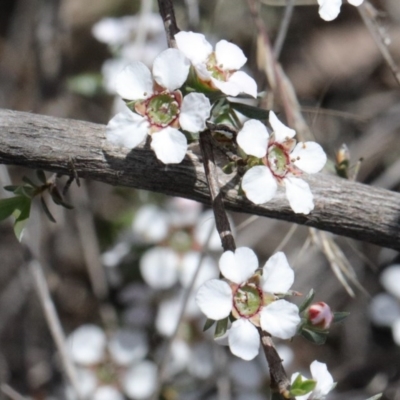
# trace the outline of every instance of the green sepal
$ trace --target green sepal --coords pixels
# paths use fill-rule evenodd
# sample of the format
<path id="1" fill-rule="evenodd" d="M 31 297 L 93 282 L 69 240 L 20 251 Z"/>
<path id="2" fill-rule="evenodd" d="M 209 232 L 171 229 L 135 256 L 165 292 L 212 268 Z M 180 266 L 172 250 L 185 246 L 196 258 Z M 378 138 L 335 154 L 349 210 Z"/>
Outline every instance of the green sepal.
<path id="1" fill-rule="evenodd" d="M 301 313 L 307 309 L 311 304 L 314 298 L 315 294 L 314 290 L 312 288 L 307 295 L 304 301 L 303 302 L 299 307 L 299 313 Z"/>
<path id="2" fill-rule="evenodd" d="M 313 391 L 316 386 L 317 382 L 315 380 L 309 379 L 303 380 L 303 377 L 299 373 L 295 380 L 292 384 L 290 391 L 291 396 L 302 396 Z"/>
<path id="3" fill-rule="evenodd" d="M 269 111 L 264 109 L 246 104 L 234 102 L 230 102 L 230 104 L 231 108 L 239 112 L 245 116 L 249 118 L 260 120 L 267 120 L 269 116 Z"/>
<path id="4" fill-rule="evenodd" d="M 213 326 L 216 321 L 208 318 L 207 319 L 205 323 L 203 328 L 203 332 L 207 331 L 209 329 Z"/>
<path id="5" fill-rule="evenodd" d="M 234 172 L 236 168 L 236 162 L 232 162 L 234 161 L 227 163 L 224 167 L 223 165 L 222 171 L 226 174 L 230 174 Z"/>
<path id="6" fill-rule="evenodd" d="M 217 322 L 214 335 L 214 338 L 218 338 L 222 336 L 226 333 L 228 326 L 228 317 L 218 321 Z"/>
<path id="7" fill-rule="evenodd" d="M 304 338 L 310 341 L 315 344 L 320 345 L 324 344 L 326 341 L 328 335 L 328 331 L 320 331 L 303 328 L 300 333 Z"/>
<path id="8" fill-rule="evenodd" d="M 3 189 L 9 192 L 14 192 L 21 186 L 15 185 L 6 185 L 8 186 L 4 186 Z"/>
<path id="9" fill-rule="evenodd" d="M 333 315 L 333 323 L 341 322 L 342 321 L 347 318 L 350 314 L 349 312 L 334 312 Z"/>

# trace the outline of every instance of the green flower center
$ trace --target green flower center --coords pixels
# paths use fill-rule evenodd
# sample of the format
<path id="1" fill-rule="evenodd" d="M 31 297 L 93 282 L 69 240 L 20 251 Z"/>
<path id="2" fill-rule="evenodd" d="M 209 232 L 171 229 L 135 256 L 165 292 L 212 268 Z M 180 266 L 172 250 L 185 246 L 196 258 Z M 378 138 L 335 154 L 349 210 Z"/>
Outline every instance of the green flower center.
<path id="1" fill-rule="evenodd" d="M 267 162 L 270 169 L 274 176 L 278 178 L 283 178 L 287 174 L 289 165 L 290 163 L 290 159 L 288 154 L 283 147 L 283 146 L 278 143 L 273 143 L 275 144 L 270 145 L 268 149 L 267 156 Z"/>
<path id="2" fill-rule="evenodd" d="M 228 71 L 223 71 L 222 66 L 218 66 L 216 58 L 215 53 L 212 53 L 209 57 L 207 61 L 206 66 L 207 69 L 211 74 L 213 78 L 222 81 L 227 81 L 228 75 Z"/>
<path id="3" fill-rule="evenodd" d="M 263 302 L 263 296 L 262 292 L 258 287 L 253 284 L 248 284 L 238 288 L 238 289 L 234 295 L 233 302 L 236 310 L 240 316 L 245 318 L 249 318 L 257 314 L 262 306 Z"/>
<path id="4" fill-rule="evenodd" d="M 151 97 L 147 100 L 146 109 L 146 114 L 148 118 L 150 123 L 159 127 L 164 128 L 170 125 L 179 117 L 180 109 L 180 105 L 176 98 L 176 95 L 173 93 L 160 93 L 162 94 L 157 94 Z"/>

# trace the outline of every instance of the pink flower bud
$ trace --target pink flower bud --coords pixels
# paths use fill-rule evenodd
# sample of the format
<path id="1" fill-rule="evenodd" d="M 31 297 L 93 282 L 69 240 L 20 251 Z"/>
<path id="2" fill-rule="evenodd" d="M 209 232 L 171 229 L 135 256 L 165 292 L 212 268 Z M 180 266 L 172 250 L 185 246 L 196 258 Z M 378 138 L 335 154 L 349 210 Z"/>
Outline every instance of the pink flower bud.
<path id="1" fill-rule="evenodd" d="M 308 311 L 308 320 L 312 325 L 320 328 L 325 330 L 329 328 L 333 320 L 333 314 L 328 304 L 323 302 L 319 302 L 311 305 Z"/>

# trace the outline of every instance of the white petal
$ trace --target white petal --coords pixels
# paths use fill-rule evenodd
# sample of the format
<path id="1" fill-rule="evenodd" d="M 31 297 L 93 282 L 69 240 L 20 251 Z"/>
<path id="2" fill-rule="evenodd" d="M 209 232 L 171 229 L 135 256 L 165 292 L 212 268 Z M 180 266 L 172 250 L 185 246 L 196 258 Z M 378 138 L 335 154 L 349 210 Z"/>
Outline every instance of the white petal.
<path id="1" fill-rule="evenodd" d="M 155 289 L 166 289 L 172 287 L 178 280 L 178 269 L 179 260 L 177 254 L 172 249 L 165 247 L 153 247 L 144 253 L 144 254 L 140 260 L 140 270 L 144 280 L 149 286 Z"/>
<path id="2" fill-rule="evenodd" d="M 190 69 L 190 62 L 180 50 L 170 48 L 164 51 L 154 60 L 153 69 L 153 76 L 155 81 L 161 86 L 171 91 L 173 91 L 181 87 L 186 80 Z"/>
<path id="3" fill-rule="evenodd" d="M 290 266 L 284 253 L 283 252 L 279 252 L 270 257 L 263 268 L 263 272 L 262 281 L 263 281 L 262 288 L 264 292 L 273 293 L 280 293 L 284 294 L 289 290 L 292 285 L 294 281 L 294 271 Z"/>
<path id="4" fill-rule="evenodd" d="M 315 398 L 322 398 L 328 394 L 332 390 L 334 383 L 332 376 L 329 372 L 327 368 L 326 364 L 319 362 L 315 360 L 311 363 L 310 368 L 313 379 L 318 382 L 313 391 Z"/>
<path id="5" fill-rule="evenodd" d="M 207 58 L 212 52 L 212 47 L 210 43 L 206 40 L 204 35 L 198 33 L 182 31 L 175 35 L 176 44 L 179 50 L 183 52 L 185 55 L 194 65 L 206 62 Z"/>
<path id="6" fill-rule="evenodd" d="M 269 121 L 272 127 L 275 137 L 275 141 L 279 143 L 281 143 L 285 142 L 288 138 L 292 138 L 295 136 L 296 132 L 292 129 L 283 124 L 277 117 L 275 113 L 272 111 L 270 111 L 269 116 Z"/>
<path id="7" fill-rule="evenodd" d="M 241 247 L 236 249 L 234 253 L 232 251 L 228 251 L 224 252 L 220 258 L 219 263 L 220 270 L 224 277 L 237 284 L 241 284 L 247 281 L 254 273 L 258 267 L 258 260 L 256 255 L 252 249 L 245 247 Z"/>
<path id="8" fill-rule="evenodd" d="M 394 264 L 384 269 L 384 270 L 380 276 L 380 282 L 385 289 L 391 294 L 400 300 L 400 264 Z"/>
<path id="9" fill-rule="evenodd" d="M 392 334 L 394 342 L 399 346 L 400 346 L 400 318 L 393 323 L 392 328 Z"/>
<path id="10" fill-rule="evenodd" d="M 136 213 L 132 226 L 133 232 L 138 235 L 139 235 L 140 239 L 148 243 L 157 243 L 165 239 L 168 233 L 169 229 L 169 221 L 168 214 L 160 209 L 154 205 L 146 205 L 139 208 L 139 209 Z"/>
<path id="11" fill-rule="evenodd" d="M 327 21 L 331 21 L 335 19 L 338 15 L 340 13 L 341 3 L 342 5 L 342 0 L 318 0 L 318 4 L 320 5 L 319 10 L 319 14 L 321 18 Z"/>
<path id="12" fill-rule="evenodd" d="M 112 386 L 106 385 L 97 388 L 95 392 L 91 398 L 93 400 L 124 400 L 124 396 L 119 392 L 119 390 Z"/>
<path id="13" fill-rule="evenodd" d="M 246 73 L 242 71 L 238 71 L 233 74 L 232 75 L 228 80 L 229 83 L 234 83 L 239 89 L 239 93 L 245 93 L 255 98 L 257 98 L 257 85 L 254 79 L 251 77 Z"/>
<path id="14" fill-rule="evenodd" d="M 72 359 L 75 362 L 82 365 L 89 366 L 98 363 L 103 360 L 105 348 L 107 340 L 104 331 L 96 325 L 86 324 L 79 327 L 68 336 L 67 343 L 67 348 Z"/>
<path id="15" fill-rule="evenodd" d="M 91 30 L 92 34 L 98 41 L 111 45 L 117 45 L 121 44 L 128 39 L 129 32 L 121 23 L 120 19 L 116 18 L 104 18 L 95 24 L 94 24 Z"/>
<path id="16" fill-rule="evenodd" d="M 210 81 L 212 77 L 212 74 L 209 70 L 208 72 L 207 65 L 204 63 L 198 63 L 200 64 L 195 64 L 194 66 L 196 73 L 200 79 L 206 82 Z"/>
<path id="17" fill-rule="evenodd" d="M 308 183 L 301 179 L 297 178 L 289 177 L 285 177 L 284 181 L 286 188 L 286 196 L 293 211 L 296 213 L 308 214 L 314 209 L 313 196 L 309 187 Z"/>
<path id="18" fill-rule="evenodd" d="M 316 173 L 320 171 L 324 166 L 326 162 L 327 158 L 325 153 L 321 146 L 318 143 L 309 141 L 311 142 L 299 142 L 294 149 L 290 156 L 291 159 L 295 159 L 294 165 L 303 171 L 310 174 Z"/>
<path id="19" fill-rule="evenodd" d="M 392 327 L 396 320 L 400 319 L 400 305 L 396 299 L 392 296 L 386 293 L 379 293 L 373 297 L 369 305 L 369 317 L 372 323 L 377 326 L 386 327 Z"/>
<path id="20" fill-rule="evenodd" d="M 148 98 L 153 92 L 153 82 L 150 70 L 142 62 L 133 62 L 124 68 L 119 74 L 116 81 L 116 91 L 123 99 L 132 100 L 138 100 Z"/>
<path id="21" fill-rule="evenodd" d="M 221 241 L 218 232 L 215 227 L 215 223 L 213 210 L 208 210 L 202 213 L 196 224 L 194 234 L 195 241 L 202 247 L 204 247 L 211 231 L 212 230 L 211 236 L 208 245 L 208 249 L 212 251 L 221 251 Z"/>
<path id="22" fill-rule="evenodd" d="M 179 321 L 179 317 L 181 313 L 182 307 L 182 297 L 178 294 L 173 297 L 162 301 L 159 305 L 156 318 L 155 325 L 157 330 L 161 335 L 169 337 L 173 334 Z"/>
<path id="23" fill-rule="evenodd" d="M 244 123 L 243 128 L 239 132 L 237 136 L 237 142 L 240 147 L 244 150 L 246 154 L 261 158 L 265 156 L 267 151 L 269 135 L 267 130 L 265 126 L 260 121 L 251 119 Z"/>
<path id="24" fill-rule="evenodd" d="M 180 163 L 184 158 L 186 154 L 187 148 L 187 140 L 184 134 L 178 130 L 170 127 L 166 128 L 153 134 L 152 135 L 151 148 L 155 151 L 157 158 L 165 164 L 169 164 Z"/>
<path id="25" fill-rule="evenodd" d="M 148 347 L 147 338 L 144 332 L 137 330 L 133 331 L 126 329 L 120 329 L 114 333 L 108 345 L 109 352 L 112 359 L 118 366 L 127 366 L 136 361 L 142 360 L 146 355 L 148 351 Z"/>
<path id="26" fill-rule="evenodd" d="M 363 2 L 365 0 L 348 0 L 349 3 L 354 6 L 360 6 Z"/>
<path id="27" fill-rule="evenodd" d="M 238 70 L 246 63 L 247 59 L 244 54 L 242 50 L 236 45 L 225 40 L 221 40 L 216 44 L 215 53 L 217 64 L 218 67 L 224 70 Z"/>
<path id="28" fill-rule="evenodd" d="M 191 282 L 196 271 L 198 267 L 201 256 L 199 252 L 190 251 L 190 252 L 185 253 L 181 262 L 181 266 L 180 281 L 183 287 L 188 287 Z M 211 279 L 218 278 L 218 269 L 216 263 L 212 257 L 205 256 L 202 261 L 195 283 L 195 289 L 201 285 L 205 282 Z"/>
<path id="29" fill-rule="evenodd" d="M 260 323 L 263 330 L 266 331 L 272 335 L 281 339 L 288 339 L 292 337 L 296 334 L 297 328 L 301 320 L 297 306 L 285 300 L 277 300 L 263 308 L 260 315 Z"/>
<path id="30" fill-rule="evenodd" d="M 92 370 L 84 368 L 77 368 L 77 375 L 76 373 L 77 381 L 77 386 L 80 396 L 85 399 L 92 395 L 98 385 L 98 381 L 96 375 Z M 76 399 L 75 392 L 73 397 L 72 395 L 72 399 Z"/>
<path id="31" fill-rule="evenodd" d="M 211 77 L 211 81 L 214 87 L 218 89 L 225 94 L 229 96 L 235 97 L 241 93 L 242 89 L 236 82 L 230 80 L 226 81 L 222 81 Z"/>
<path id="32" fill-rule="evenodd" d="M 202 210 L 202 204 L 195 201 L 183 198 L 178 197 L 174 197 L 167 200 L 167 208 L 171 225 L 178 228 L 190 226 L 195 224 Z"/>
<path id="33" fill-rule="evenodd" d="M 245 319 L 239 319 L 233 322 L 229 332 L 228 341 L 231 352 L 238 357 L 248 361 L 254 359 L 257 355 L 259 351 L 260 339 L 258 332 L 255 326 L 249 321 Z"/>
<path id="34" fill-rule="evenodd" d="M 124 106 L 124 112 L 119 113 L 110 120 L 106 128 L 106 139 L 111 143 L 132 149 L 134 148 L 144 140 L 148 132 L 149 124 L 146 119 L 139 115 L 134 113 Z"/>
<path id="35" fill-rule="evenodd" d="M 216 279 L 213 279 L 203 284 L 199 289 L 196 296 L 196 303 L 204 314 L 209 318 L 215 320 L 220 320 L 228 316 L 232 309 L 232 292 L 230 286 L 224 281 Z"/>
<path id="36" fill-rule="evenodd" d="M 128 371 L 124 377 L 122 385 L 125 393 L 129 398 L 134 399 L 140 400 L 149 398 L 154 392 L 156 388 L 157 382 L 157 376 L 158 376 L 156 364 L 151 361 L 144 361 L 139 364 L 134 366 Z"/>
<path id="37" fill-rule="evenodd" d="M 209 118 L 211 109 L 211 105 L 209 100 L 204 94 L 200 93 L 191 93 L 184 97 L 181 108 L 181 112 L 179 118 L 179 122 L 182 129 L 194 133 L 203 131 L 206 127 L 205 121 Z"/>
<path id="38" fill-rule="evenodd" d="M 246 195 L 249 200 L 256 204 L 262 204 L 267 202 L 272 199 L 275 195 L 277 190 L 277 184 L 276 180 L 273 176 L 269 168 L 265 166 L 255 166 L 246 172 L 243 177 L 241 186 Z"/>

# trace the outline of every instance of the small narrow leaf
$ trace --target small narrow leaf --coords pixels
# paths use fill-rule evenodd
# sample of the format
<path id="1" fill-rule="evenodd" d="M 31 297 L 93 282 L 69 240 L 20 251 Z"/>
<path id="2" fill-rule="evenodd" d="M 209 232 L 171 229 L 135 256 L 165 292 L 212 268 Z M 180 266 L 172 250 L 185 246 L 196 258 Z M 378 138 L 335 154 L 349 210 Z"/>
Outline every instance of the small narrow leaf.
<path id="1" fill-rule="evenodd" d="M 4 186 L 3 189 L 10 192 L 15 192 L 15 190 L 16 190 L 20 187 L 17 185 L 6 185 L 8 186 Z"/>
<path id="2" fill-rule="evenodd" d="M 35 188 L 38 188 L 38 185 L 37 185 L 29 178 L 25 176 L 22 179 L 22 181 Z"/>
<path id="3" fill-rule="evenodd" d="M 267 120 L 269 115 L 269 111 L 264 109 L 249 105 L 235 102 L 230 102 L 230 106 L 235 110 L 246 116 L 246 117 L 261 120 Z"/>
<path id="4" fill-rule="evenodd" d="M 216 327 L 215 329 L 214 338 L 218 338 L 222 336 L 226 333 L 228 325 L 228 316 L 227 318 L 217 321 Z"/>
<path id="5" fill-rule="evenodd" d="M 209 329 L 213 326 L 216 321 L 208 318 L 207 319 L 205 323 L 203 328 L 203 332 L 207 331 Z"/>
<path id="6" fill-rule="evenodd" d="M 55 219 L 48 208 L 42 195 L 40 198 L 42 208 L 45 214 L 51 222 L 56 223 L 56 221 Z"/>
<path id="7" fill-rule="evenodd" d="M 349 312 L 334 312 L 333 315 L 334 315 L 333 319 L 333 323 L 336 323 L 342 321 L 347 318 L 350 314 Z"/>
<path id="8" fill-rule="evenodd" d="M 315 293 L 313 289 L 311 289 L 307 295 L 305 299 L 301 305 L 299 307 L 299 313 L 301 313 L 307 309 L 311 304 L 314 298 Z"/>
<path id="9" fill-rule="evenodd" d="M 324 344 L 326 341 L 328 333 L 324 332 L 318 332 L 307 329 L 303 329 L 300 334 L 305 338 L 315 344 L 320 345 Z"/>
<path id="10" fill-rule="evenodd" d="M 31 199 L 30 199 L 26 197 L 21 197 L 21 201 L 19 205 L 16 209 L 13 214 L 15 218 L 14 228 L 14 232 L 18 240 L 21 241 L 24 229 L 29 218 L 30 214 L 31 203 Z"/>

